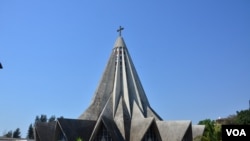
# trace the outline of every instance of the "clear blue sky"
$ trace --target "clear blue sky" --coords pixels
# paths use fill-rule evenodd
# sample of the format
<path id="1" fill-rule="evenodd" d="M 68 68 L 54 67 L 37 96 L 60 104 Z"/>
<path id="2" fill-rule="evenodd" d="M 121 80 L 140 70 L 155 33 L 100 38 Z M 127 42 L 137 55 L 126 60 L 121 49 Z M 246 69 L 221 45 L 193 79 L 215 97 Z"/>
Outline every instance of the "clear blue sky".
<path id="1" fill-rule="evenodd" d="M 49 117 L 53 115 L 68 118 L 77 118 L 88 107 L 105 67 L 118 34 L 116 30 L 121 25 L 125 28 L 123 35 L 145 91 L 152 107 L 164 120 L 192 120 L 194 124 L 206 118 L 215 119 L 233 114 L 238 110 L 247 109 L 250 95 L 250 0 L 196 0 L 182 1 L 178 0 L 164 1 L 112 1 L 90 1 L 76 0 L 72 1 L 60 0 L 0 0 L 0 61 L 4 67 L 0 72 L 0 136 L 5 132 L 21 128 L 22 137 L 26 137 L 29 124 L 34 122 L 35 116 L 45 114 Z"/>

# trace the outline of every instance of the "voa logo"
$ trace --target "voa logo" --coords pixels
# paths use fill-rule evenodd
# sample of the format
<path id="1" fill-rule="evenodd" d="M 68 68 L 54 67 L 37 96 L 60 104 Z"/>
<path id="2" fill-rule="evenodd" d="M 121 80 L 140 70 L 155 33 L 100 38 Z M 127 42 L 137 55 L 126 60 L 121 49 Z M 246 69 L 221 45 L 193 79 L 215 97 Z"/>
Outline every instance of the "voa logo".
<path id="1" fill-rule="evenodd" d="M 241 130 L 237 129 L 226 129 L 227 135 L 229 136 L 233 135 L 231 136 L 246 136 L 246 133 L 244 129 L 239 129 Z"/>

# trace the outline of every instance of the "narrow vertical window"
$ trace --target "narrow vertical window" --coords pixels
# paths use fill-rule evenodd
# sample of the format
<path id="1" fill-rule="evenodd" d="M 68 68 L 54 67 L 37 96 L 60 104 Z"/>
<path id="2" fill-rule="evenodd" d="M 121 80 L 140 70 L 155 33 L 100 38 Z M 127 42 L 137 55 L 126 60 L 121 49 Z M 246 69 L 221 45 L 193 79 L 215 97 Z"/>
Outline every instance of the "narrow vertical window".
<path id="1" fill-rule="evenodd" d="M 109 133 L 103 124 L 101 124 L 101 127 L 100 127 L 97 135 L 94 141 L 112 141 L 112 139 L 110 135 L 109 134 Z"/>

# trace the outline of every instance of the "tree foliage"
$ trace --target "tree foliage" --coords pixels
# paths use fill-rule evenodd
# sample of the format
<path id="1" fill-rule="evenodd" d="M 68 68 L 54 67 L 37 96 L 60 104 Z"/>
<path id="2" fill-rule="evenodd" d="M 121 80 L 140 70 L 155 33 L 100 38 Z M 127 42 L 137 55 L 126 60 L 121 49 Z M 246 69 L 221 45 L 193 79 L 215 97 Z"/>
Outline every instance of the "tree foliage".
<path id="1" fill-rule="evenodd" d="M 17 128 L 13 133 L 13 138 L 21 138 L 21 133 L 19 128 Z"/>
<path id="2" fill-rule="evenodd" d="M 39 116 L 41 117 L 37 116 L 36 115 L 35 123 L 40 122 L 47 122 L 47 116 L 42 114 Z"/>
<path id="3" fill-rule="evenodd" d="M 250 110 L 243 110 L 235 112 L 237 113 L 236 122 L 237 124 L 244 125 L 250 125 Z"/>
<path id="4" fill-rule="evenodd" d="M 31 123 L 28 129 L 28 131 L 27 138 L 30 139 L 34 139 L 33 126 Z"/>
<path id="5" fill-rule="evenodd" d="M 236 120 L 237 116 L 235 115 L 230 115 L 226 118 L 221 118 L 216 120 L 216 121 L 218 124 L 227 125 L 231 125 L 236 124 Z"/>
<path id="6" fill-rule="evenodd" d="M 216 123 L 214 120 L 208 119 L 202 120 L 197 124 L 204 125 L 205 125 L 205 129 L 202 138 L 201 136 L 201 141 L 221 141 L 221 125 L 250 125 L 250 110 L 241 110 L 236 112 L 236 115 L 230 115 L 226 118 L 216 120 Z"/>
<path id="7" fill-rule="evenodd" d="M 218 123 L 224 125 L 250 125 L 250 110 L 242 110 L 240 111 L 236 111 L 236 114 L 232 115 L 230 115 L 226 118 L 224 118 L 216 120 L 217 122 Z"/>
<path id="8" fill-rule="evenodd" d="M 12 130 L 8 131 L 8 132 L 3 134 L 3 137 L 10 138 L 21 138 L 21 133 L 20 128 L 17 128 L 13 133 Z"/>
<path id="9" fill-rule="evenodd" d="M 75 140 L 78 141 L 83 141 L 82 138 L 79 137 Z"/>
<path id="10" fill-rule="evenodd" d="M 13 133 L 12 132 L 11 130 L 6 133 L 4 133 L 3 137 L 10 138 L 12 138 Z"/>
<path id="11" fill-rule="evenodd" d="M 50 117 L 48 121 L 49 122 L 51 122 L 56 121 L 56 117 L 54 115 Z"/>
<path id="12" fill-rule="evenodd" d="M 205 125 L 205 127 L 203 135 L 201 138 L 201 141 L 220 141 L 221 139 L 221 127 L 220 125 L 216 125 L 214 120 L 206 119 L 201 121 L 197 124 L 201 125 Z"/>
<path id="13" fill-rule="evenodd" d="M 56 116 L 52 115 L 48 120 L 47 115 L 41 114 L 40 116 L 36 116 L 35 121 L 35 123 L 42 122 L 51 122 L 56 121 Z M 59 118 L 64 118 L 62 116 Z"/>
<path id="14" fill-rule="evenodd" d="M 39 117 L 38 114 L 35 118 L 35 121 L 34 126 L 38 123 L 43 122 L 47 123 L 51 122 L 56 121 L 57 117 L 56 119 L 56 116 L 52 115 L 48 120 L 47 115 L 43 114 L 42 113 Z M 34 133 L 33 130 L 34 132 L 33 126 L 31 123 L 28 130 L 27 138 L 32 139 L 34 139 Z M 60 117 L 59 118 L 59 119 L 64 117 L 62 116 Z"/>

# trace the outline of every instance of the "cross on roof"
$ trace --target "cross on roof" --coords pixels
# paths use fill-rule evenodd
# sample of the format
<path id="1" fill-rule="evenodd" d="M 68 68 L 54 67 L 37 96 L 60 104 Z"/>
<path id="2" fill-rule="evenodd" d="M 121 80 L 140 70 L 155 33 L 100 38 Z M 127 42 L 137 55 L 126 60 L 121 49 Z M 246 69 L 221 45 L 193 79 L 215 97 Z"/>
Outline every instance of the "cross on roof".
<path id="1" fill-rule="evenodd" d="M 119 36 L 121 36 L 121 31 L 125 29 L 124 28 L 120 26 L 118 30 L 116 31 L 119 32 Z"/>

